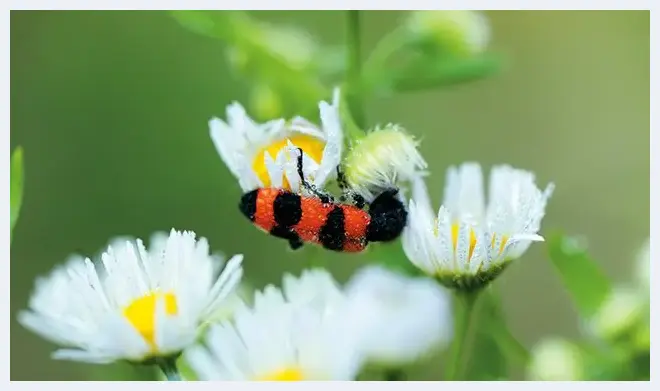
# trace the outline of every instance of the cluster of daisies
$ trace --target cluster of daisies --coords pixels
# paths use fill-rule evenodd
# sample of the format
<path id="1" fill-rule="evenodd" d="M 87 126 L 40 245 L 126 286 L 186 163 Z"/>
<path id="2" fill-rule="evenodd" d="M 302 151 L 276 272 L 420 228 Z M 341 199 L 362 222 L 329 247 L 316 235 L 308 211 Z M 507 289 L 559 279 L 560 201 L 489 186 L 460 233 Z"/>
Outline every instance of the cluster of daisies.
<path id="1" fill-rule="evenodd" d="M 364 266 L 343 287 L 324 269 L 308 269 L 298 276 L 285 275 L 280 288 L 269 285 L 244 302 L 238 290 L 243 275 L 242 254 L 227 258 L 212 252 L 206 239 L 189 232 L 173 231 L 152 236 L 147 246 L 139 239 L 113 240 L 97 260 L 75 256 L 46 277 L 38 279 L 27 310 L 19 313 L 20 324 L 64 347 L 53 354 L 54 358 L 99 363 L 121 360 L 159 364 L 164 369 L 182 355 L 200 380 L 354 380 L 368 362 L 393 367 L 419 358 L 445 346 L 453 335 L 450 299 L 445 289 L 477 289 L 493 279 L 510 261 L 521 256 L 532 242 L 543 240 L 538 231 L 553 184 L 540 191 L 532 173 L 504 165 L 491 169 L 487 200 L 480 166 L 474 162 L 448 168 L 442 206 L 435 213 L 424 182 L 427 166 L 413 137 L 400 127 L 391 125 L 364 133 L 363 137 L 345 137 L 339 90 L 335 92 L 332 102 L 319 102 L 320 125 L 299 117 L 256 123 L 237 102 L 227 107 L 226 120 L 215 118 L 210 121 L 210 134 L 219 154 L 244 191 L 267 186 L 305 194 L 293 154 L 302 149 L 304 179 L 323 190 L 337 179 L 337 167 L 342 165 L 349 187 L 368 202 L 383 188 L 396 186 L 407 190 L 408 222 L 401 238 L 405 254 L 428 278 L 410 278 L 376 265 Z"/>

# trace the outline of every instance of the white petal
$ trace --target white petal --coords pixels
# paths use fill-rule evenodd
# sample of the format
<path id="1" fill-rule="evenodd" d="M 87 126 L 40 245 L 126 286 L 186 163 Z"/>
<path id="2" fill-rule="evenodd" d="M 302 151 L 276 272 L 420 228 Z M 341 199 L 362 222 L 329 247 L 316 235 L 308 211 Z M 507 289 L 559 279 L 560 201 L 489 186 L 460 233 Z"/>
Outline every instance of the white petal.
<path id="1" fill-rule="evenodd" d="M 264 153 L 264 162 L 269 176 L 271 181 L 271 187 L 276 188 L 281 188 L 282 184 L 283 168 L 281 162 L 278 162 L 272 158 L 270 154 L 266 150 Z"/>
<path id="2" fill-rule="evenodd" d="M 213 143 L 219 155 L 234 176 L 240 178 L 242 167 L 245 163 L 243 154 L 240 152 L 245 150 L 246 146 L 246 142 L 243 134 L 238 133 L 236 129 L 230 128 L 225 122 L 218 118 L 213 118 L 209 121 L 210 135 Z"/>
<path id="3" fill-rule="evenodd" d="M 481 167 L 476 163 L 466 163 L 458 167 L 449 167 L 447 170 L 447 183 L 445 187 L 443 204 L 459 219 L 471 219 L 478 222 L 484 218 L 485 203 L 484 199 L 483 178 Z"/>

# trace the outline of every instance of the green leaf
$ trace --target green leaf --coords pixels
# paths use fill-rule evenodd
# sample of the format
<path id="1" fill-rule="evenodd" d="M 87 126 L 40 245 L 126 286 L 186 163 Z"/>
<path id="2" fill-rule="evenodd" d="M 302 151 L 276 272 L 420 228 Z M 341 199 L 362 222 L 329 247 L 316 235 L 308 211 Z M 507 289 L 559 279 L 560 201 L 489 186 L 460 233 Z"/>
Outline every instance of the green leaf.
<path id="1" fill-rule="evenodd" d="M 493 298 L 489 296 L 488 291 L 482 291 L 478 300 L 476 311 L 473 321 L 475 329 L 472 343 L 468 345 L 470 348 L 471 354 L 468 358 L 466 374 L 465 378 L 469 380 L 499 380 L 508 378 L 508 369 L 506 356 L 494 337 L 491 331 L 491 327 L 495 318 L 493 315 L 497 308 L 494 304 Z"/>
<path id="2" fill-rule="evenodd" d="M 17 147 L 12 156 L 10 166 L 10 235 L 19 216 L 22 204 L 23 195 L 24 179 L 23 151 L 22 147 Z"/>
<path id="3" fill-rule="evenodd" d="M 526 366 L 530 358 L 530 354 L 526 347 L 512 334 L 506 322 L 505 316 L 501 307 L 501 300 L 498 293 L 495 292 L 494 287 L 491 286 L 487 291 L 483 293 L 483 316 L 487 325 L 487 330 L 490 335 L 510 364 L 514 364 L 522 367 Z"/>
<path id="4" fill-rule="evenodd" d="M 524 346 L 511 334 L 505 321 L 501 307 L 499 296 L 492 286 L 482 290 L 476 309 L 477 313 L 473 321 L 476 321 L 473 344 L 471 349 L 472 355 L 469 359 L 466 374 L 468 380 L 498 380 L 507 379 L 513 365 L 524 366 L 528 360 L 529 354 Z"/>
<path id="5" fill-rule="evenodd" d="M 549 237 L 548 241 L 550 258 L 564 285 L 571 296 L 581 316 L 588 319 L 594 315 L 607 298 L 611 291 L 611 283 L 599 266 L 588 254 L 586 248 L 580 244 L 576 238 L 568 237 L 557 233 Z"/>
<path id="6" fill-rule="evenodd" d="M 492 53 L 486 53 L 478 56 L 462 58 L 461 57 L 451 58 L 443 57 L 435 59 L 430 59 L 419 56 L 419 60 L 401 69 L 391 76 L 391 90 L 399 92 L 405 92 L 425 90 L 483 79 L 498 72 L 502 65 L 502 57 Z"/>

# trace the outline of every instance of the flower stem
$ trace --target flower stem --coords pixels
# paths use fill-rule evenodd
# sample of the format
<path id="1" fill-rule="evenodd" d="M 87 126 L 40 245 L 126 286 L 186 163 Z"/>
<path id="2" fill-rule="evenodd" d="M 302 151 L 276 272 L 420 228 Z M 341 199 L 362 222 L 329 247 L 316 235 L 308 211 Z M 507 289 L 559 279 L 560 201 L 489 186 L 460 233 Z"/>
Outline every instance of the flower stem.
<path id="1" fill-rule="evenodd" d="M 347 83 L 349 87 L 348 95 L 349 99 L 349 107 L 357 127 L 364 128 L 365 124 L 365 116 L 361 93 L 361 64 L 360 19 L 360 11 L 356 10 L 349 10 L 347 13 L 347 44 L 348 50 L 347 63 Z"/>
<path id="2" fill-rule="evenodd" d="M 157 364 L 165 376 L 168 381 L 182 381 L 181 375 L 177 367 L 175 358 L 164 358 L 159 360 Z"/>
<path id="3" fill-rule="evenodd" d="M 456 309 L 454 335 L 451 348 L 450 355 L 445 372 L 445 380 L 462 380 L 463 372 L 471 349 L 469 345 L 474 322 L 474 315 L 477 301 L 480 290 L 473 291 L 456 291 L 455 295 Z"/>

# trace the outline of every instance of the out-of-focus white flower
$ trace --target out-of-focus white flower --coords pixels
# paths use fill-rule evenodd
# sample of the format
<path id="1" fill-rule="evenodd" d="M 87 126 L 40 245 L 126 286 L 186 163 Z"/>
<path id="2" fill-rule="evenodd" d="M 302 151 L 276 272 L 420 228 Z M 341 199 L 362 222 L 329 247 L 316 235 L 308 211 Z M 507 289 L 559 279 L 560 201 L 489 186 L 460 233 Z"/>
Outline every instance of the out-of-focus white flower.
<path id="1" fill-rule="evenodd" d="M 206 347 L 193 347 L 183 354 L 201 380 L 261 380 L 284 381 L 323 380 L 354 380 L 362 363 L 362 353 L 351 324 L 346 317 L 345 303 L 339 288 L 327 272 L 318 270 L 302 274 L 298 279 L 291 276 L 286 276 L 283 291 L 271 286 L 256 294 L 253 308 L 244 307 L 236 311 L 233 322 L 224 322 L 210 328 L 206 338 Z"/>
<path id="2" fill-rule="evenodd" d="M 318 127 L 302 117 L 297 117 L 288 122 L 283 119 L 278 119 L 259 124 L 249 117 L 242 106 L 235 102 L 227 107 L 227 122 L 214 117 L 209 122 L 211 138 L 220 156 L 245 192 L 261 187 L 285 188 L 297 192 L 301 191 L 300 180 L 297 169 L 297 147 L 303 150 L 303 171 L 305 179 L 321 189 L 328 180 L 334 178 L 342 155 L 343 137 L 338 108 L 339 102 L 339 90 L 335 89 L 332 105 L 324 101 L 319 104 L 322 126 Z"/>
<path id="3" fill-rule="evenodd" d="M 148 251 L 140 240 L 123 242 L 114 241 L 101 256 L 102 264 L 94 264 L 89 258 L 73 257 L 64 265 L 56 268 L 48 278 L 38 278 L 36 290 L 30 300 L 29 310 L 19 313 L 19 323 L 43 337 L 68 348 L 54 352 L 53 358 L 100 363 L 107 363 L 117 360 L 144 361 L 154 358 L 175 355 L 194 342 L 204 324 L 234 290 L 242 276 L 242 254 L 232 257 L 221 272 L 223 261 L 209 254 L 209 246 L 205 238 L 197 240 L 194 233 L 172 230 L 167 240 L 157 239 Z"/>
<path id="4" fill-rule="evenodd" d="M 425 278 L 409 278 L 379 266 L 366 266 L 357 272 L 346 285 L 346 293 L 351 313 L 350 318 L 356 328 L 362 330 L 361 340 L 368 360 L 377 364 L 395 366 L 411 362 L 436 349 L 442 348 L 451 338 L 453 332 L 450 295 L 433 280 Z"/>
<path id="5" fill-rule="evenodd" d="M 591 331 L 601 338 L 608 340 L 614 340 L 625 333 L 630 331 L 643 320 L 647 308 L 645 299 L 638 290 L 630 287 L 618 286 L 611 293 L 596 313 L 588 322 Z"/>
<path id="6" fill-rule="evenodd" d="M 411 135 L 398 125 L 391 124 L 384 127 L 367 132 L 364 136 L 351 141 L 351 147 L 342 164 L 346 181 L 352 191 L 364 197 L 366 201 L 371 201 L 383 190 L 397 186 L 397 182 L 409 181 L 414 177 L 421 175 L 428 165 L 418 150 L 418 143 Z"/>
<path id="7" fill-rule="evenodd" d="M 488 199 L 486 204 L 481 167 L 476 163 L 466 163 L 461 166 L 448 168 L 443 204 L 436 215 L 433 211 L 424 181 L 420 177 L 413 181 L 412 199 L 409 204 L 409 223 L 404 231 L 402 239 L 404 251 L 412 263 L 429 275 L 437 277 L 439 281 L 448 286 L 461 289 L 471 289 L 483 286 L 496 277 L 510 261 L 520 257 L 534 241 L 544 240 L 538 233 L 548 199 L 555 188 L 551 182 L 543 192 L 536 186 L 534 175 L 530 172 L 503 165 L 496 166 L 491 170 Z"/>
<path id="8" fill-rule="evenodd" d="M 435 43 L 443 52 L 455 55 L 470 55 L 483 52 L 489 43 L 491 32 L 488 20 L 483 12 L 467 10 L 437 10 L 433 11 L 415 11 L 411 13 L 408 23 L 409 29 L 418 36 Z"/>
<path id="9" fill-rule="evenodd" d="M 531 360 L 528 369 L 528 376 L 531 380 L 550 381 L 560 381 L 581 380 L 584 368 L 583 358 L 578 347 L 566 340 L 555 338 L 548 338 L 538 343 L 532 350 L 531 355 Z"/>

